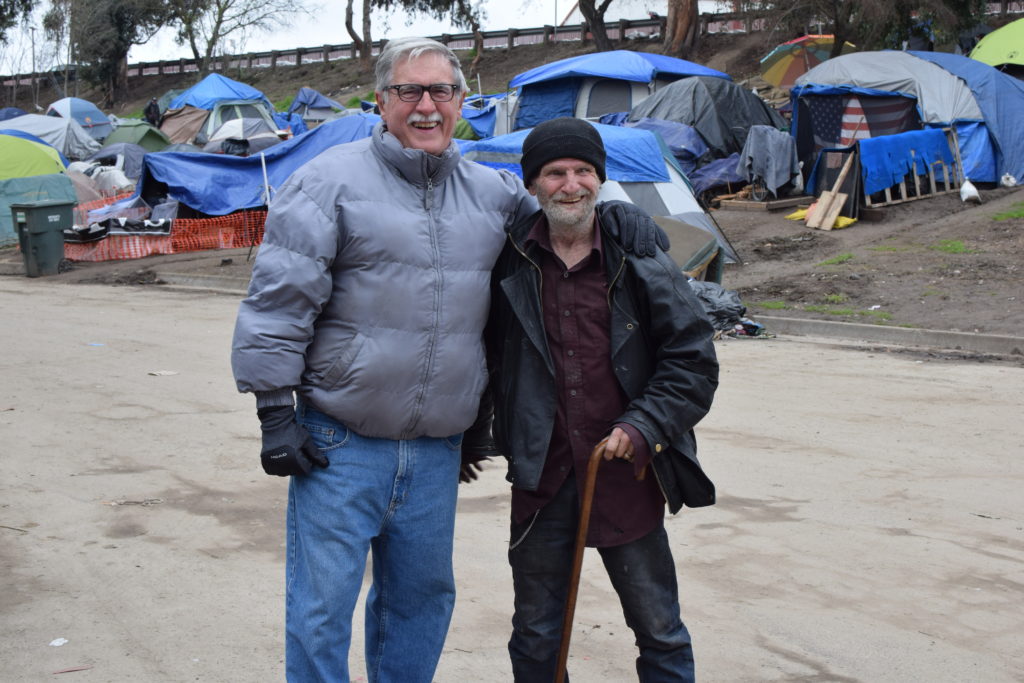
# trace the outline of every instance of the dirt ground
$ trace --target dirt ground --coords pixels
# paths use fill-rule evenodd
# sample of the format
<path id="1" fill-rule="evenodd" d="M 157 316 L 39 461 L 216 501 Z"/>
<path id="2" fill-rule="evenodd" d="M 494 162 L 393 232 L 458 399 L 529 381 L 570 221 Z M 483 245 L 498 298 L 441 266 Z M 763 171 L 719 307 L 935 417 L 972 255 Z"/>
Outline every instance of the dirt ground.
<path id="1" fill-rule="evenodd" d="M 765 341 L 720 340 L 716 345 L 723 374 L 711 413 L 697 428 L 702 464 L 717 486 L 717 505 L 682 511 L 666 521 L 699 678 L 706 683 L 747 681 L 879 683 L 1020 682 L 1024 650 L 1024 522 L 1019 499 L 1024 476 L 1019 400 L 1011 389 L 1024 381 L 1024 367 L 937 362 L 779 336 Z M 0 405 L 0 680 L 13 681 L 245 683 L 283 679 L 286 481 L 262 474 L 258 463 L 259 432 L 253 399 L 234 390 L 228 355 L 239 297 L 152 287 L 66 286 L 57 278 L 0 278 L 0 310 L 11 324 L 0 325 L 3 375 Z M 494 462 L 470 485 L 460 487 L 455 540 L 456 608 L 435 681 L 500 683 L 512 680 L 507 648 L 512 610 L 512 584 L 507 562 L 509 491 L 502 462 Z M 635 681 L 633 639 L 597 554 L 586 552 L 569 662 L 573 681 Z M 354 682 L 364 681 L 362 605 L 358 606 L 350 659 Z"/>
<path id="2" fill-rule="evenodd" d="M 956 194 L 929 198 L 884 209 L 880 222 L 861 221 L 841 230 L 824 231 L 807 228 L 801 221 L 785 220 L 786 211 L 771 214 L 725 210 L 712 212 L 744 262 L 727 267 L 723 285 L 739 292 L 751 318 L 765 314 L 1013 336 L 1024 336 L 1024 307 L 1022 281 L 1024 258 L 1024 217 L 996 220 L 1001 213 L 1024 210 L 1024 189 L 998 188 L 982 192 L 982 205 L 964 205 Z"/>
<path id="3" fill-rule="evenodd" d="M 1024 290 L 1021 283 L 1024 260 L 1024 218 L 995 219 L 999 214 L 1024 207 L 1024 188 L 982 190 L 982 205 L 963 205 L 957 195 L 930 198 L 885 209 L 879 222 L 860 221 L 842 230 L 825 231 L 809 229 L 800 221 L 787 220 L 784 212 L 714 210 L 712 214 L 744 262 L 727 265 L 722 285 L 740 293 L 749 317 L 757 321 L 759 315 L 796 317 L 1024 337 Z M 151 257 L 132 261 L 66 264 L 71 269 L 53 278 L 63 283 L 159 284 L 158 272 L 248 278 L 252 266 L 246 249 Z M 13 249 L 0 250 L 0 261 L 20 261 L 20 255 Z"/>

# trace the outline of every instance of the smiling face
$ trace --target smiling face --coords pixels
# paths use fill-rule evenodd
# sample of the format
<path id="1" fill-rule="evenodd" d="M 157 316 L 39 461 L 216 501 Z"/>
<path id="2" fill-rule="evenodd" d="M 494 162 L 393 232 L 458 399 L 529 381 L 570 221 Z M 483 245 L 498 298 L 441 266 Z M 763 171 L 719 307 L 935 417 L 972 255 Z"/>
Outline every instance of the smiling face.
<path id="1" fill-rule="evenodd" d="M 575 225 L 592 221 L 594 210 L 601 181 L 593 165 L 581 160 L 569 158 L 563 158 L 548 162 L 541 169 L 528 190 L 535 195 L 550 223 L 561 225 Z"/>
<path id="2" fill-rule="evenodd" d="M 440 155 L 450 144 L 455 126 L 461 115 L 461 107 L 465 94 L 459 90 L 450 102 L 434 102 L 426 90 L 417 102 L 405 102 L 399 99 L 398 94 L 393 90 L 386 93 L 376 91 L 376 98 L 383 119 L 388 129 L 405 148 L 418 149 L 434 155 Z M 425 86 L 441 83 L 458 83 L 450 63 L 437 53 L 427 52 L 415 58 L 402 60 L 395 65 L 391 78 L 391 85 L 406 84 L 417 84 Z"/>

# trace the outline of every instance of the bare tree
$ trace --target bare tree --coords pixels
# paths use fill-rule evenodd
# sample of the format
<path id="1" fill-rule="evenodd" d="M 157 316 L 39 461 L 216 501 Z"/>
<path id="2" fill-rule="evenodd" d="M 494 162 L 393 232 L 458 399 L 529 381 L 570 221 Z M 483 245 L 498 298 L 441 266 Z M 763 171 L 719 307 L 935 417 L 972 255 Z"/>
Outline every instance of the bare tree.
<path id="1" fill-rule="evenodd" d="M 698 0 L 668 0 L 666 33 L 663 48 L 666 54 L 681 57 L 687 56 L 697 43 L 699 26 L 698 15 Z"/>
<path id="2" fill-rule="evenodd" d="M 586 20 L 594 39 L 595 45 L 599 51 L 610 51 L 614 49 L 610 39 L 608 37 L 604 17 L 606 11 L 612 0 L 604 0 L 598 5 L 595 0 L 579 0 L 578 7 Z"/>
<path id="3" fill-rule="evenodd" d="M 303 11 L 303 7 L 267 0 L 169 0 L 172 22 L 177 26 L 176 40 L 177 44 L 188 45 L 198 66 L 201 76 L 210 72 L 213 59 L 230 35 L 244 44 L 246 36 L 256 31 L 266 31 L 288 26 L 293 15 Z"/>
<path id="4" fill-rule="evenodd" d="M 353 25 L 353 0 L 347 0 L 345 19 L 345 27 L 359 54 L 360 68 L 364 73 L 369 73 L 371 69 L 372 51 L 371 24 L 371 13 L 372 5 L 371 0 L 362 0 L 362 35 L 357 34 Z"/>

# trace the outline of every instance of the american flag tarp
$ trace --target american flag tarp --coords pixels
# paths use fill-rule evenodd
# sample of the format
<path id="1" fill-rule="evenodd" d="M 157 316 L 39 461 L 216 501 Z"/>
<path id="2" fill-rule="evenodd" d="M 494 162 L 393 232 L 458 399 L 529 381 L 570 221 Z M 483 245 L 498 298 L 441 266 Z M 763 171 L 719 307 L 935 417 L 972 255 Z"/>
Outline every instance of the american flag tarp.
<path id="1" fill-rule="evenodd" d="M 851 145 L 857 140 L 894 134 L 921 128 L 913 98 L 861 96 L 852 94 L 807 97 L 815 143 L 819 148 L 844 147 Z"/>

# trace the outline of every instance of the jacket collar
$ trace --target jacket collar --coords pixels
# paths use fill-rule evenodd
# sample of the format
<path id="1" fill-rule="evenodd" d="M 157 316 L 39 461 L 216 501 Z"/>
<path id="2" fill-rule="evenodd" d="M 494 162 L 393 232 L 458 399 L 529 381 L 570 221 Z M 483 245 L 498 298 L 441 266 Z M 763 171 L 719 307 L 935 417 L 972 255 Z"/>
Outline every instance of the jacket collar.
<path id="1" fill-rule="evenodd" d="M 461 160 L 461 151 L 454 139 L 439 157 L 429 154 L 421 150 L 404 148 L 395 136 L 388 132 L 383 122 L 378 122 L 372 131 L 372 150 L 385 163 L 393 167 L 405 180 L 414 185 L 422 187 L 427 185 L 429 181 L 436 185 L 441 183 L 451 175 Z"/>
<path id="2" fill-rule="evenodd" d="M 519 250 L 528 255 L 532 259 L 537 260 L 536 250 L 539 248 L 535 241 L 528 239 L 533 228 L 543 215 L 543 211 L 539 210 L 528 216 L 519 218 L 508 231 L 509 239 L 517 246 Z M 603 259 L 610 274 L 612 270 L 617 269 L 619 262 L 626 253 L 615 239 L 611 237 L 599 218 L 598 225 L 601 232 L 601 247 Z"/>

